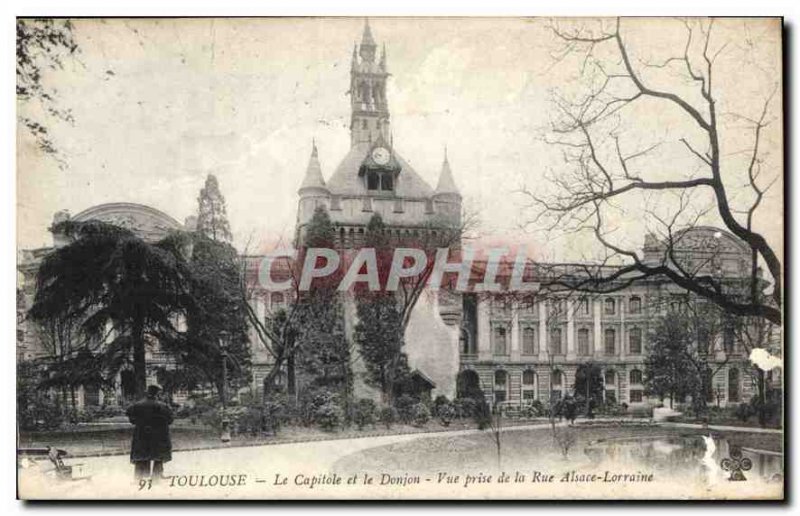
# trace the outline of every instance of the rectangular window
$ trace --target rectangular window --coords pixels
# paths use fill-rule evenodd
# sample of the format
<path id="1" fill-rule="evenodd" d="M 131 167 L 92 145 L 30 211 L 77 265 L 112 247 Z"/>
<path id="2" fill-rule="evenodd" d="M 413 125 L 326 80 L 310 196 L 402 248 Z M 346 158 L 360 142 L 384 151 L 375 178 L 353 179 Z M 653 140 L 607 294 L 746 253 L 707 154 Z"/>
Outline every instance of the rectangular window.
<path id="1" fill-rule="evenodd" d="M 641 390 L 635 389 L 637 390 L 630 390 L 629 392 L 630 402 L 633 403 L 639 403 L 643 401 L 643 391 Z"/>
<path id="2" fill-rule="evenodd" d="M 362 211 L 369 212 L 373 211 L 372 210 L 372 199 L 369 197 L 364 197 L 362 203 Z"/>
<path id="3" fill-rule="evenodd" d="M 378 190 L 379 186 L 379 177 L 377 173 L 373 172 L 369 172 L 367 175 L 367 184 L 368 190 Z"/>
<path id="4" fill-rule="evenodd" d="M 341 200 L 339 196 L 332 196 L 331 199 L 331 206 L 330 208 L 332 211 L 341 210 Z"/>
<path id="5" fill-rule="evenodd" d="M 495 341 L 494 344 L 494 355 L 502 356 L 507 355 L 507 351 L 506 340 L 507 333 L 506 328 L 502 327 L 495 327 L 494 334 Z"/>
<path id="6" fill-rule="evenodd" d="M 523 327 L 522 333 L 523 355 L 537 355 L 536 337 L 535 331 L 533 327 Z"/>
<path id="7" fill-rule="evenodd" d="M 557 328 L 553 328 L 550 333 L 550 353 L 554 355 L 558 355 L 562 354 L 562 340 L 561 329 Z"/>
<path id="8" fill-rule="evenodd" d="M 381 174 L 381 190 L 386 191 L 393 191 L 393 178 L 391 174 Z"/>
<path id="9" fill-rule="evenodd" d="M 523 400 L 530 401 L 534 400 L 535 398 L 535 391 L 533 390 L 528 389 L 523 391 Z"/>
<path id="10" fill-rule="evenodd" d="M 606 400 L 607 402 L 612 404 L 616 403 L 616 391 L 612 389 L 607 389 L 605 394 Z"/>
<path id="11" fill-rule="evenodd" d="M 404 212 L 404 210 L 403 199 L 400 198 L 396 198 L 394 202 L 394 210 L 392 210 L 396 213 L 400 213 Z"/>
<path id="12" fill-rule="evenodd" d="M 587 356 L 590 354 L 589 341 L 589 330 L 584 328 L 578 330 L 578 351 L 579 355 L 583 356 Z"/>
<path id="13" fill-rule="evenodd" d="M 630 341 L 629 344 L 630 354 L 642 354 L 642 333 L 641 329 L 637 328 L 630 329 L 629 337 Z"/>
<path id="14" fill-rule="evenodd" d="M 604 347 L 606 355 L 615 355 L 615 330 L 611 329 L 606 329 L 604 336 Z"/>

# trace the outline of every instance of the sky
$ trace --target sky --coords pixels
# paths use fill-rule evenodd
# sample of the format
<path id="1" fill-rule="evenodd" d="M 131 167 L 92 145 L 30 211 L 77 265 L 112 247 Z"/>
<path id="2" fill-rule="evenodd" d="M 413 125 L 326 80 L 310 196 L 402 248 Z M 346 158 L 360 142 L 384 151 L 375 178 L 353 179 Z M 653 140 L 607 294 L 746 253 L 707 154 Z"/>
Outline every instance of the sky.
<path id="1" fill-rule="evenodd" d="M 54 141 L 68 166 L 62 170 L 52 158 L 39 152 L 24 130 L 18 133 L 17 188 L 18 248 L 23 249 L 50 245 L 48 228 L 56 211 L 66 209 L 75 214 L 96 204 L 130 201 L 156 207 L 180 221 L 197 212 L 197 197 L 208 173 L 218 176 L 238 250 L 258 253 L 293 237 L 298 194 L 314 139 L 326 180 L 349 149 L 349 68 L 353 44 L 360 40 L 364 21 L 356 18 L 269 18 L 265 19 L 95 19 L 75 21 L 74 33 L 80 50 L 61 70 L 47 70 L 44 82 L 54 89 L 60 106 L 72 110 L 74 124 L 49 121 Z M 386 45 L 390 76 L 388 93 L 395 147 L 425 180 L 435 187 L 445 149 L 466 207 L 480 219 L 477 236 L 482 243 L 523 244 L 537 258 L 565 260 L 596 259 L 599 248 L 590 236 L 546 232 L 541 224 L 527 224 L 534 216 L 519 188 L 545 192 L 547 176 L 564 172 L 561 150 L 543 140 L 555 112 L 553 96 L 576 89 L 583 58 L 556 59 L 560 44 L 550 31 L 551 20 L 512 18 L 372 18 L 371 27 L 378 45 Z M 726 20 L 715 27 L 715 45 L 722 49 L 715 86 L 726 109 L 755 118 L 774 84 L 780 84 L 780 33 L 774 21 Z M 689 123 L 673 110 L 646 103 L 632 112 L 625 126 L 632 150 L 655 139 L 665 143 L 643 169 L 657 175 L 684 177 L 698 168 L 678 140 L 698 136 Z M 779 91 L 770 111 L 773 121 L 763 137 L 765 182 L 776 181 L 755 224 L 778 249 L 783 247 L 781 106 Z M 683 24 L 651 20 L 625 20 L 623 28 L 640 61 L 662 59 L 683 51 Z M 730 117 L 724 143 L 732 198 L 748 200 L 741 173 L 750 134 L 742 117 Z M 633 199 L 619 211 L 613 223 L 630 247 L 640 246 L 649 227 Z M 37 106 L 18 105 L 21 114 Z M 719 224 L 711 212 L 706 223 Z M 672 201 L 658 201 L 665 210 Z"/>

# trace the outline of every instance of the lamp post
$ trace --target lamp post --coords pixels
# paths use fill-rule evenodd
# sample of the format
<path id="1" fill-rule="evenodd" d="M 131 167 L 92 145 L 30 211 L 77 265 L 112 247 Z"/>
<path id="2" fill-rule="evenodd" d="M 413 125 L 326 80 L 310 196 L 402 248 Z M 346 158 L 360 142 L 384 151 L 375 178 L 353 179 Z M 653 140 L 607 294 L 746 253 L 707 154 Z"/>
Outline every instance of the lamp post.
<path id="1" fill-rule="evenodd" d="M 227 376 L 227 355 L 228 341 L 229 337 L 228 333 L 223 331 L 224 332 L 220 332 L 220 345 L 222 364 L 222 375 L 221 396 L 222 400 L 221 429 L 221 441 L 226 443 L 231 441 L 230 428 L 230 422 L 227 416 L 227 385 L 228 381 Z"/>

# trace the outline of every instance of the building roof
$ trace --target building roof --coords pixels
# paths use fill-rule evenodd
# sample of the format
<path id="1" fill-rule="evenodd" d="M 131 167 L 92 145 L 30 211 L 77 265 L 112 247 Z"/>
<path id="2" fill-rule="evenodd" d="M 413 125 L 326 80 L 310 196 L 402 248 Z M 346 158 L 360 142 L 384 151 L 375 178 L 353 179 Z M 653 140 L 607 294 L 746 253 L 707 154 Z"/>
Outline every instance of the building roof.
<path id="1" fill-rule="evenodd" d="M 451 194 L 460 195 L 459 191 L 455 183 L 446 153 L 435 192 L 437 194 Z"/>
<path id="2" fill-rule="evenodd" d="M 315 143 L 312 146 L 312 152 L 309 161 L 304 179 L 299 189 L 299 191 L 310 188 L 326 189 L 325 181 L 322 174 L 320 162 L 319 162 L 317 149 Z"/>
<path id="3" fill-rule="evenodd" d="M 359 170 L 371 147 L 370 143 L 362 142 L 354 145 L 340 163 L 327 183 L 328 190 L 335 195 L 363 195 L 368 193 L 363 181 L 359 177 Z M 393 156 L 402 168 L 396 180 L 395 192 L 397 196 L 408 198 L 427 198 L 433 196 L 433 190 L 425 180 L 421 178 L 407 162 L 393 148 L 392 152 Z"/>

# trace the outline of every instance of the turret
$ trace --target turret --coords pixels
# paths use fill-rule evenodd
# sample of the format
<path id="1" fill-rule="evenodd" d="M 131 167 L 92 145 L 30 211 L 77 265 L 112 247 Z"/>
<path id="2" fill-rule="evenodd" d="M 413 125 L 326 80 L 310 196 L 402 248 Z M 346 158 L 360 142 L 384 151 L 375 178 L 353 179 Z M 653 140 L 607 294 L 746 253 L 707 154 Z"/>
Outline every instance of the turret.
<path id="1" fill-rule="evenodd" d="M 316 207 L 321 205 L 327 208 L 330 197 L 330 193 L 325 183 L 322 173 L 316 145 L 312 140 L 312 150 L 304 178 L 298 191 L 299 197 L 299 201 L 298 218 L 300 223 L 307 222 L 311 218 Z"/>
<path id="2" fill-rule="evenodd" d="M 462 197 L 454 180 L 447 154 L 447 149 L 445 148 L 443 162 L 437 185 L 433 195 L 433 201 L 436 206 L 436 213 L 455 217 L 460 221 Z"/>

